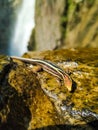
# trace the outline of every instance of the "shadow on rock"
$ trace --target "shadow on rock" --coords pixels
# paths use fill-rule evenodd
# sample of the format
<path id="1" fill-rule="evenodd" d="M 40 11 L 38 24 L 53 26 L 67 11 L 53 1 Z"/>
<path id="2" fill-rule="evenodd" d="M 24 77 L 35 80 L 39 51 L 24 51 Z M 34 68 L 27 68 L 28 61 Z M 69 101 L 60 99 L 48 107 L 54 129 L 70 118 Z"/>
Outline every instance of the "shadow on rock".
<path id="1" fill-rule="evenodd" d="M 22 97 L 18 95 L 18 94 L 15 89 L 9 86 L 4 86 L 0 87 L 1 92 L 0 90 L 0 130 L 15 130 L 13 129 L 18 130 L 27 130 L 29 123 L 31 119 L 31 114 L 29 109 L 23 101 Z"/>
<path id="2" fill-rule="evenodd" d="M 74 126 L 68 125 L 61 125 L 51 126 L 35 129 L 38 130 L 97 130 L 98 128 L 98 121 L 93 121 L 95 122 L 90 122 L 89 124 L 83 125 L 78 125 Z"/>

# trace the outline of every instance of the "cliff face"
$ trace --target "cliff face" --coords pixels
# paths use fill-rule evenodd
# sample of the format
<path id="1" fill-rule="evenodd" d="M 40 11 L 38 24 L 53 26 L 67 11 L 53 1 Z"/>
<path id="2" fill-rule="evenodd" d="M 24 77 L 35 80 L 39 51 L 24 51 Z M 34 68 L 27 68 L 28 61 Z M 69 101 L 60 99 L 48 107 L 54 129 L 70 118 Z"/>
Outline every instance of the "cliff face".
<path id="1" fill-rule="evenodd" d="M 60 0 L 62 1 L 56 0 L 46 0 L 48 1 L 42 0 L 36 0 L 35 15 L 35 28 L 31 36 L 31 39 L 29 43 L 29 49 L 43 50 L 48 49 L 62 48 L 79 47 L 98 47 L 98 43 L 97 45 L 98 39 L 98 23 L 97 25 L 98 17 L 98 1 L 96 0 L 72 0 L 66 1 L 68 0 Z"/>
<path id="2" fill-rule="evenodd" d="M 94 0 L 88 0 L 77 2 L 76 1 L 76 0 L 74 1 L 76 2 L 74 2 L 70 3 L 70 6 L 68 10 L 68 19 L 66 29 L 66 35 L 64 40 L 65 42 L 67 47 L 74 47 L 72 46 L 77 47 L 98 47 L 98 43 L 97 45 L 98 39 L 98 1 L 96 0 L 92 1 Z"/>
<path id="3" fill-rule="evenodd" d="M 64 10 L 65 2 L 65 0 L 60 0 L 62 1 L 56 0 L 46 0 L 48 1 L 42 0 L 37 0 L 36 2 L 35 19 L 36 26 L 35 27 L 35 37 L 36 45 L 36 49 L 41 50 L 49 49 L 53 49 L 60 45 L 61 43 L 61 37 L 60 24 L 61 16 Z"/>

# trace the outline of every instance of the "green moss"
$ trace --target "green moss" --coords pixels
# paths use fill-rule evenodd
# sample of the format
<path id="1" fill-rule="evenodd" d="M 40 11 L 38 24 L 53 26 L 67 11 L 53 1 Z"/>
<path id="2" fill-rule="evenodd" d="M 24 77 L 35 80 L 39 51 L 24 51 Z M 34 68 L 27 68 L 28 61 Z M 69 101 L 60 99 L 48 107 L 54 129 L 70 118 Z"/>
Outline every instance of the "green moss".
<path id="1" fill-rule="evenodd" d="M 73 11 L 74 10 L 76 5 L 74 1 L 73 3 L 73 0 L 69 0 L 68 2 L 69 8 L 69 12 L 70 10 Z"/>
<path id="2" fill-rule="evenodd" d="M 7 77 L 3 77 L 5 82 L 0 85 L 0 92 L 1 104 L 0 117 L 1 121 L 5 121 L 7 124 L 4 124 L 4 127 L 8 125 L 9 122 L 16 124 L 11 127 L 16 128 L 16 125 L 22 130 L 23 130 L 29 126 L 33 129 L 45 127 L 45 126 L 66 124 L 67 125 L 80 125 L 88 122 L 92 122 L 98 119 L 98 49 L 96 48 L 86 49 L 88 48 L 82 48 L 80 49 L 66 49 L 50 51 L 38 52 L 31 52 L 27 53 L 28 57 L 37 58 L 41 59 L 48 60 L 56 64 L 63 69 L 66 73 L 68 73 L 73 82 L 74 91 L 72 92 L 67 91 L 66 84 L 63 80 L 60 80 L 56 77 L 43 70 L 37 71 L 33 73 L 34 66 L 31 67 L 31 65 L 15 60 L 12 62 L 12 66 Z M 2 68 L 4 63 L 9 64 L 9 57 L 1 56 L 0 57 L 1 71 L 6 69 Z"/>
<path id="3" fill-rule="evenodd" d="M 78 119 L 82 119 L 82 113 L 88 113 L 88 114 L 85 118 L 87 122 L 89 116 L 89 121 L 92 121 L 92 119 L 96 119 L 96 118 L 93 113 L 95 113 L 97 117 L 98 115 L 98 101 L 97 103 L 98 97 L 98 83 L 97 79 L 98 75 L 98 49 L 92 49 L 82 48 L 80 49 L 72 49 L 49 51 L 41 52 L 39 55 L 35 54 L 31 56 L 31 53 L 30 56 L 32 57 L 36 57 L 36 55 L 39 57 L 44 57 L 45 60 L 49 60 L 56 63 L 57 64 L 66 72 L 66 71 L 70 73 L 71 72 L 70 78 L 71 77 L 73 81 L 73 86 L 75 89 L 76 90 L 71 93 L 68 93 L 68 92 L 64 86 L 54 77 L 51 76 L 53 75 L 49 75 L 44 72 L 45 73 L 40 73 L 40 78 L 43 82 L 42 86 L 43 90 L 47 90 L 45 91 L 47 95 L 47 96 L 51 97 L 54 104 L 58 104 L 57 103 L 59 99 L 59 104 L 60 102 L 62 107 L 63 107 L 67 105 L 66 103 L 70 104 L 74 104 L 72 105 L 73 106 L 69 105 L 72 109 L 71 114 L 74 114 L 71 116 L 75 116 L 79 117 Z M 92 115 L 89 114 L 92 112 Z M 64 112 L 63 110 L 63 114 L 64 116 Z M 66 65 L 70 64 L 69 65 L 69 66 Z M 56 98 L 58 99 L 57 101 Z"/>

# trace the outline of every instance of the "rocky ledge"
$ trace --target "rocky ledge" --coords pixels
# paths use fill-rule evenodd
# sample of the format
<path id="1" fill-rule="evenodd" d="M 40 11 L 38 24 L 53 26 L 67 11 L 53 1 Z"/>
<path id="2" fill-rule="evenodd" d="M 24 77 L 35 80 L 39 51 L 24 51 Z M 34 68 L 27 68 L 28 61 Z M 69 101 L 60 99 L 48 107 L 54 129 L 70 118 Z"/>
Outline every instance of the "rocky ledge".
<path id="1" fill-rule="evenodd" d="M 13 59 L 7 56 L 0 56 L 0 129 L 3 130 L 28 130 L 39 129 L 37 130 L 53 129 L 60 130 L 58 129 L 77 130 L 93 130 L 97 129 L 98 125 L 98 49 L 80 49 L 67 49 L 51 51 L 37 52 L 29 52 L 24 54 L 23 57 L 28 58 L 35 58 L 49 61 L 52 63 L 54 63 L 61 68 L 69 75 L 72 80 L 72 91 L 68 91 L 66 85 L 66 81 L 64 84 L 62 80 L 47 72 L 42 69 L 40 69 L 39 65 L 35 65 L 26 63 L 19 60 Z"/>

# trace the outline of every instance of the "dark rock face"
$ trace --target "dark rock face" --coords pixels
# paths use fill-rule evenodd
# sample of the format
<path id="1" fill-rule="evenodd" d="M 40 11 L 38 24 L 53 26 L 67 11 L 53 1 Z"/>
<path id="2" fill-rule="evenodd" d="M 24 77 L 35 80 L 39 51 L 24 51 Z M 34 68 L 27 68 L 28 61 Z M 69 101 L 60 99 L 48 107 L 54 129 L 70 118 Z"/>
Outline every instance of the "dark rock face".
<path id="1" fill-rule="evenodd" d="M 98 124 L 98 101 L 97 103 L 98 95 L 98 78 L 97 80 L 98 74 L 98 49 L 72 49 L 68 50 L 59 50 L 55 51 L 35 52 L 36 53 L 30 52 L 24 55 L 24 57 L 44 59 L 44 60 L 48 60 L 56 64 L 64 70 L 71 78 L 73 82 L 72 89 L 73 87 L 73 91 L 69 92 L 66 88 L 66 82 L 65 84 L 56 77 L 48 73 L 43 70 L 35 71 L 37 66 L 33 66 L 29 64 L 24 63 L 18 60 L 12 60 L 11 58 L 4 56 L 0 56 L 0 79 L 2 78 L 0 85 L 0 129 L 5 130 L 5 128 L 9 130 L 12 129 L 20 130 L 45 129 L 59 129 L 78 130 L 97 130 Z"/>
<path id="2" fill-rule="evenodd" d="M 5 78 L 4 77 L 9 70 L 9 69 L 11 62 L 10 60 L 12 60 L 8 57 L 3 55 L 0 55 L 0 82 L 3 82 L 1 81 Z"/>
<path id="3" fill-rule="evenodd" d="M 16 16 L 16 10 L 18 9 L 21 2 L 21 0 L 20 1 L 18 0 L 0 0 L 0 54 L 9 54 L 10 52 L 10 42 L 14 27 Z"/>
<path id="4" fill-rule="evenodd" d="M 12 16 L 13 8 L 11 4 L 8 0 L 1 0 L 0 3 L 0 11 L 1 9 L 0 14 L 0 53 L 7 54 L 9 53 L 9 43 L 11 32 L 12 17 L 13 15 Z"/>
<path id="5" fill-rule="evenodd" d="M 4 56 L 0 56 L 0 130 L 4 130 L 8 129 L 8 130 L 12 129 L 21 130 L 26 130 L 27 127 L 31 117 L 30 112 L 28 108 L 23 101 L 21 97 L 21 96 L 18 95 L 17 91 L 13 88 L 12 88 L 8 82 L 8 74 L 11 69 L 11 67 L 15 66 L 12 62 L 10 58 L 11 57 Z M 23 116 L 24 115 L 26 116 Z"/>

